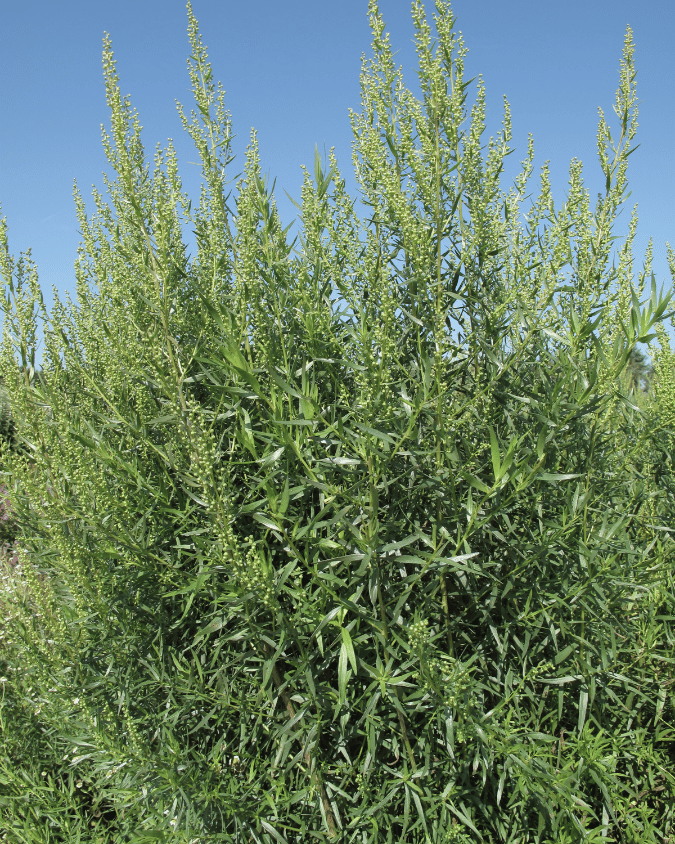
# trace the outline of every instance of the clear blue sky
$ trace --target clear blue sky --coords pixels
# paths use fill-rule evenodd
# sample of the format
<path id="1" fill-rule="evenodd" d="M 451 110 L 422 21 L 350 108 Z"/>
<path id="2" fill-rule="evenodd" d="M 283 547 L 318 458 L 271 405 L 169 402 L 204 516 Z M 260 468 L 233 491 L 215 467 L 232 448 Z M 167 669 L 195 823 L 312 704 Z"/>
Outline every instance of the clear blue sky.
<path id="1" fill-rule="evenodd" d="M 73 265 L 79 240 L 72 191 L 74 178 L 89 204 L 92 183 L 103 191 L 101 174 L 107 165 L 101 144 L 100 123 L 109 128 L 101 64 L 102 34 L 110 33 L 124 95 L 128 93 L 144 128 L 144 146 L 151 159 L 156 144 L 175 139 L 184 186 L 197 202 L 199 173 L 190 139 L 182 130 L 174 99 L 192 107 L 186 62 L 189 50 L 184 0 L 64 0 L 25 0 L 21 3 L 3 2 L 0 35 L 0 206 L 9 223 L 10 250 L 16 255 L 31 246 L 44 291 L 74 289 Z M 487 91 L 487 137 L 500 131 L 503 94 L 511 103 L 515 152 L 511 157 L 511 178 L 526 153 L 528 132 L 533 134 L 536 154 L 531 190 L 538 193 L 538 168 L 549 158 L 557 206 L 565 196 L 570 158 L 582 159 L 592 200 L 604 184 L 596 154 L 597 107 L 602 107 L 614 131 L 613 105 L 626 25 L 632 26 L 636 48 L 640 148 L 631 156 L 629 174 L 632 192 L 619 229 L 625 233 L 633 202 L 638 202 L 637 270 L 650 234 L 654 237 L 656 278 L 669 284 L 664 241 L 675 247 L 675 2 L 671 0 L 568 0 L 564 3 L 538 0 L 456 0 L 452 7 L 467 47 L 466 78 L 483 74 Z M 277 180 L 277 201 L 286 226 L 297 214 L 282 190 L 299 200 L 303 163 L 312 168 L 315 147 L 335 147 L 342 173 L 353 188 L 349 107 L 359 110 L 361 55 L 371 56 L 366 0 L 256 0 L 194 0 L 193 7 L 217 79 L 223 83 L 236 137 L 232 175 L 240 172 L 251 127 L 257 128 L 263 169 Z M 416 91 L 414 33 L 408 0 L 381 0 L 380 7 L 409 87 Z"/>

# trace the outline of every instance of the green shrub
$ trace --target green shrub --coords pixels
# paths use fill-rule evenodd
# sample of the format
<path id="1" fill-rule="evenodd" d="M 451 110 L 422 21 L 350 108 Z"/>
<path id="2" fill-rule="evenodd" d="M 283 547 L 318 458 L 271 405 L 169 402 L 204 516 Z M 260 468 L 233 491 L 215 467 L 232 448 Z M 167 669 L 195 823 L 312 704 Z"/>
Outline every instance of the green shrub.
<path id="1" fill-rule="evenodd" d="M 76 265 L 77 301 L 58 301 L 47 314 L 30 255 L 13 261 L 2 221 L 0 259 L 5 284 L 2 368 L 22 448 L 5 456 L 8 493 L 19 528 L 19 570 L 5 575 L 0 820 L 7 841 L 450 842 L 662 841 L 673 832 L 673 642 L 672 449 L 675 372 L 663 326 L 671 294 L 645 289 L 652 253 L 633 284 L 634 214 L 617 263 L 610 264 L 615 216 L 627 196 L 626 167 L 637 125 L 631 30 L 626 35 L 616 107 L 620 125 L 616 145 L 601 115 L 597 143 L 608 189 L 592 210 L 578 160 L 571 163 L 569 198 L 556 212 L 545 166 L 539 196 L 524 219 L 520 213 L 534 156 L 532 140 L 520 175 L 506 194 L 498 183 L 512 133 L 507 103 L 502 132 L 482 149 L 486 95 L 480 82 L 468 125 L 462 46 L 447 2 L 438 0 L 435 42 L 420 3 L 414 6 L 422 100 L 403 87 L 376 3 L 369 4 L 374 56 L 363 64 L 363 113 L 353 116 L 356 173 L 368 219 L 359 220 L 332 152 L 327 169 L 318 158 L 302 185 L 300 248 L 290 245 L 260 167 L 254 132 L 234 201 L 227 190 L 232 132 L 221 89 L 217 88 L 189 5 L 190 69 L 197 112 L 182 118 L 200 153 L 205 186 L 196 212 L 182 191 L 172 145 L 146 163 L 138 118 L 120 92 L 109 40 L 104 43 L 104 74 L 113 127 L 103 146 L 116 175 L 90 218 L 76 195 L 83 245 Z M 637 408 L 623 375 L 633 349 L 661 334 L 652 400 Z M 183 220 L 197 233 L 197 256 L 189 260 L 182 236 Z M 42 377 L 35 376 L 38 321 L 45 327 Z"/>

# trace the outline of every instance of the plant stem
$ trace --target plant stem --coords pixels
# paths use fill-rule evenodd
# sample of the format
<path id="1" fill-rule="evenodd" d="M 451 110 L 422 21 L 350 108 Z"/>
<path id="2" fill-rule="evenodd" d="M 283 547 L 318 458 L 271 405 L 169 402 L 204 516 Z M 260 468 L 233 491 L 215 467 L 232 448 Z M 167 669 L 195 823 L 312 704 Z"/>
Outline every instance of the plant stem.
<path id="1" fill-rule="evenodd" d="M 330 803 L 321 772 L 318 760 L 307 749 L 304 753 L 304 760 L 311 773 L 311 784 L 317 788 L 324 811 L 329 832 L 329 836 L 332 840 L 338 836 L 338 825 Z M 284 705 L 291 721 L 295 718 L 296 712 L 290 697 L 284 687 L 285 683 L 278 668 L 275 663 L 272 670 L 272 679 Z M 266 642 L 261 641 L 266 658 L 271 658 L 273 654 L 271 648 Z M 297 731 L 294 736 L 301 741 L 301 734 Z"/>

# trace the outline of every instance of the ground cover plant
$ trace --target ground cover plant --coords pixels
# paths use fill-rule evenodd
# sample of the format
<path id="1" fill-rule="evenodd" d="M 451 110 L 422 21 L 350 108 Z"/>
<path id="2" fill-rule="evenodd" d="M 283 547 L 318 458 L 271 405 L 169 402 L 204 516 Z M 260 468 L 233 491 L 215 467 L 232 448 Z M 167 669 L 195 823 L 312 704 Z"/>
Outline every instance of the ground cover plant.
<path id="1" fill-rule="evenodd" d="M 600 115 L 597 149 L 607 188 L 592 207 L 578 160 L 571 163 L 568 200 L 556 210 L 544 166 L 538 198 L 523 212 L 535 149 L 531 140 L 521 173 L 507 192 L 499 184 L 512 133 L 507 102 L 501 134 L 484 145 L 485 93 L 480 81 L 471 111 L 462 67 L 466 52 L 447 2 L 438 0 L 432 28 L 420 3 L 413 4 L 422 99 L 405 89 L 376 2 L 368 4 L 374 52 L 362 67 L 362 112 L 353 115 L 354 163 L 366 214 L 359 217 L 333 155 L 304 176 L 298 243 L 289 242 L 261 167 L 253 132 L 241 178 L 232 186 L 232 126 L 189 5 L 190 73 L 197 110 L 181 117 L 201 156 L 204 187 L 196 210 L 182 190 L 172 145 L 146 161 L 137 116 L 120 93 L 110 41 L 105 40 L 103 62 L 111 125 L 103 146 L 116 175 L 90 216 L 75 193 L 83 241 L 76 266 L 77 295 L 46 309 L 31 256 L 11 257 L 5 221 L 0 229 L 0 262 L 5 286 L 1 372 L 12 412 L 1 463 L 14 544 L 3 562 L 0 736 L 0 840 L 11 842 L 416 842 L 664 842 L 675 834 L 673 563 L 675 363 L 666 330 L 671 292 L 659 289 L 651 273 L 651 244 L 640 271 L 632 269 L 636 214 L 615 253 L 614 223 L 627 195 L 627 167 L 637 129 L 634 47 L 627 31 L 616 100 L 617 130 Z M 181 226 L 196 232 L 197 254 L 189 257 Z M 652 343 L 653 371 L 645 369 L 644 343 Z M 40 324 L 45 335 L 40 371 L 36 350 Z"/>

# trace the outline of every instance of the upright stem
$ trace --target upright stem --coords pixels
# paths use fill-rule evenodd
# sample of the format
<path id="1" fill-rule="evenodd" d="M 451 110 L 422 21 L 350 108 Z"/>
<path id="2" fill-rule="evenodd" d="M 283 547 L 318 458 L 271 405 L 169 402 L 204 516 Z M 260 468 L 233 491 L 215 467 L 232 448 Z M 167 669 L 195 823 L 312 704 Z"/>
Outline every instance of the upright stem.
<path id="1" fill-rule="evenodd" d="M 442 600 L 442 604 L 444 612 L 444 618 L 448 648 L 448 655 L 453 658 L 454 654 L 454 649 L 452 631 L 450 621 L 447 581 L 444 571 L 441 575 L 440 580 Z"/>
<path id="2" fill-rule="evenodd" d="M 436 384 L 437 388 L 436 409 L 436 469 L 440 472 L 442 459 L 440 433 L 443 419 L 442 410 L 442 386 L 441 382 L 442 352 L 440 341 L 440 335 L 442 328 L 439 318 L 441 309 L 442 251 L 443 226 L 441 214 L 441 181 L 440 176 L 441 162 L 439 140 L 439 125 L 438 114 L 434 115 L 435 136 L 436 192 L 436 298 L 435 328 L 436 336 Z M 444 572 L 440 574 L 440 583 L 449 656 L 453 656 L 453 640 L 450 619 L 447 582 L 446 576 Z M 437 498 L 436 519 L 432 529 L 432 539 L 435 552 L 437 549 L 437 533 L 442 519 L 441 504 L 441 499 Z"/>
<path id="3" fill-rule="evenodd" d="M 401 732 L 409 762 L 413 771 L 417 771 L 417 766 L 408 732 L 404 715 L 398 707 L 396 710 Z M 382 595 L 380 573 L 378 564 L 378 596 L 381 619 L 385 641 L 385 656 L 388 652 L 388 628 L 386 620 L 386 614 Z M 394 691 L 398 702 L 401 703 L 399 686 L 394 686 Z"/>
<path id="4" fill-rule="evenodd" d="M 389 651 L 388 647 L 389 639 L 386 611 L 382 590 L 382 582 L 381 571 L 378 557 L 374 563 L 377 567 L 377 594 L 384 639 L 384 660 L 385 666 L 388 660 Z M 371 516 L 368 528 L 368 537 L 371 541 L 377 529 L 373 530 L 373 523 L 377 518 L 379 497 L 376 484 L 373 479 L 373 467 L 372 454 L 368 459 L 368 468 L 370 476 L 370 504 Z M 417 767 L 405 719 L 401 709 L 396 707 L 397 715 L 405 748 L 412 770 L 416 771 Z M 399 705 L 401 704 L 400 691 L 398 687 L 394 685 L 394 691 Z"/>
<path id="5" fill-rule="evenodd" d="M 333 839 L 337 837 L 339 828 L 329 800 L 317 758 L 313 758 L 308 749 L 304 751 L 304 760 L 311 773 L 311 784 L 317 788 L 326 819 L 330 838 Z M 295 718 L 296 712 L 290 697 L 284 687 L 285 683 L 275 663 L 272 670 L 272 679 L 284 705 L 291 721 Z M 268 659 L 273 655 L 270 646 L 262 640 L 263 651 Z M 298 740 L 302 740 L 301 734 L 296 731 L 295 736 Z"/>

